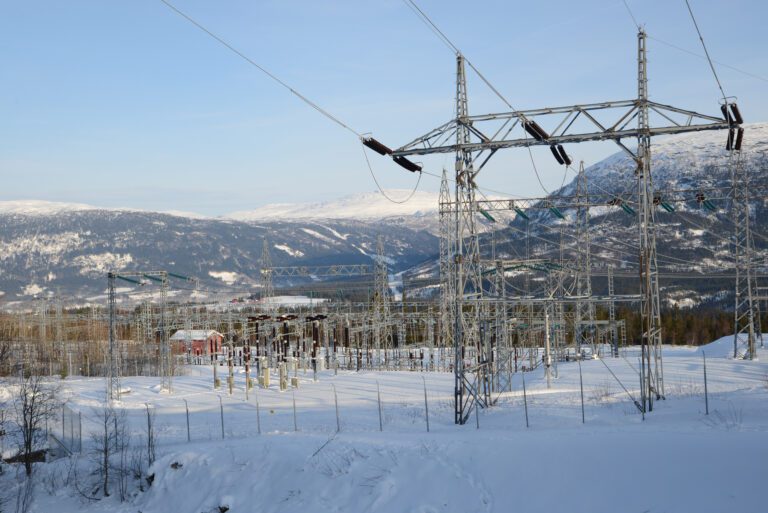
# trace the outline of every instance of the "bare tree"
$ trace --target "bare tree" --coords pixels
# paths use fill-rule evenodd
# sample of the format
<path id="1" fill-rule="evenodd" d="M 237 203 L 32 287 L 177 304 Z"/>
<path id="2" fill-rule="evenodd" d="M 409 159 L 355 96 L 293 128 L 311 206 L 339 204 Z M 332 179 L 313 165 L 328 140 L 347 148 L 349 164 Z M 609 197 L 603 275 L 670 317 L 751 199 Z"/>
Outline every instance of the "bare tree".
<path id="1" fill-rule="evenodd" d="M 11 343 L 7 340 L 0 340 L 0 375 L 2 375 L 3 370 L 10 367 Z"/>
<path id="2" fill-rule="evenodd" d="M 110 496 L 111 484 L 116 481 L 120 500 L 124 501 L 127 497 L 128 489 L 128 478 L 131 473 L 129 458 L 129 434 L 127 426 L 127 418 L 125 410 L 117 410 L 111 405 L 96 411 L 94 416 L 99 425 L 99 430 L 91 435 L 92 442 L 91 458 L 95 464 L 99 477 L 99 484 L 97 488 L 101 488 L 104 497 Z"/>
<path id="3" fill-rule="evenodd" d="M 59 405 L 57 398 L 58 387 L 54 384 L 45 380 L 41 375 L 30 375 L 18 379 L 15 393 L 13 397 L 13 405 L 18 433 L 19 446 L 18 457 L 24 464 L 26 476 L 31 476 L 35 459 L 38 455 L 40 442 L 44 440 L 45 434 L 44 430 L 47 420 L 53 417 Z"/>

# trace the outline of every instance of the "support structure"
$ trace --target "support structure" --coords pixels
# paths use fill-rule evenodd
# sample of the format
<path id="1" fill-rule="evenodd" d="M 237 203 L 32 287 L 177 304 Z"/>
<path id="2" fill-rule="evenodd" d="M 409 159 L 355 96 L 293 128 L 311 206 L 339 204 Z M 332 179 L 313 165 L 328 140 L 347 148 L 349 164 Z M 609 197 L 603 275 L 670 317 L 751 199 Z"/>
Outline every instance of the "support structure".
<path id="1" fill-rule="evenodd" d="M 487 340 L 480 332 L 481 316 L 482 280 L 480 273 L 480 255 L 478 233 L 476 222 L 476 185 L 475 178 L 479 170 L 475 170 L 472 150 L 467 146 L 471 144 L 471 126 L 469 122 L 468 97 L 464 56 L 457 54 L 456 100 L 455 195 L 457 204 L 468 208 L 456 208 L 453 214 L 455 224 L 454 239 L 455 249 L 454 260 L 455 300 L 453 305 L 454 315 L 455 423 L 464 424 L 472 412 L 474 406 L 482 407 L 487 406 L 490 392 L 489 365 L 489 354 Z"/>
<path id="2" fill-rule="evenodd" d="M 645 32 L 641 29 L 638 34 L 638 122 L 636 167 L 636 174 L 638 190 L 638 215 L 640 254 L 641 323 L 642 327 L 641 341 L 642 351 L 641 362 L 645 368 L 640 372 L 644 377 L 643 407 L 645 411 L 653 411 L 653 395 L 660 399 L 663 395 L 662 349 L 659 287 L 655 233 L 655 215 L 653 201 L 654 195 L 651 168 L 651 131 L 649 113 L 646 38 Z"/>
<path id="3" fill-rule="evenodd" d="M 576 264 L 577 273 L 576 278 L 576 296 L 581 297 L 591 297 L 592 293 L 589 222 L 589 195 L 586 175 L 584 169 L 584 161 L 580 162 L 576 186 L 576 194 L 578 206 L 576 210 L 575 226 Z M 578 353 L 583 345 L 588 344 L 595 350 L 595 305 L 591 302 L 577 302 L 575 308 L 574 331 L 574 345 Z M 561 252 L 564 242 L 561 238 Z"/>
<path id="4" fill-rule="evenodd" d="M 485 342 L 481 336 L 483 287 L 479 270 L 478 233 L 474 217 L 481 213 L 475 196 L 477 175 L 499 149 L 548 145 L 560 164 L 569 165 L 571 161 L 561 145 L 591 141 L 613 141 L 636 162 L 635 172 L 639 209 L 641 308 L 643 322 L 644 410 L 652 410 L 652 397 L 662 397 L 664 393 L 658 272 L 657 273 L 651 166 L 651 137 L 707 130 L 731 130 L 739 125 L 726 117 L 706 115 L 649 100 L 645 32 L 641 29 L 637 36 L 638 95 L 635 99 L 558 107 L 469 115 L 467 88 L 463 55 L 457 54 L 456 117 L 392 152 L 395 159 L 416 155 L 453 153 L 456 157 L 456 178 L 453 240 L 441 246 L 441 257 L 449 250 L 453 257 L 453 266 L 449 269 L 441 258 L 441 271 L 449 271 L 456 290 L 441 289 L 454 296 L 445 300 L 454 312 L 455 422 L 464 424 L 475 404 L 485 406 L 489 381 L 484 375 L 489 369 Z M 474 349 L 476 358 L 470 363 L 465 357 L 466 348 Z M 637 148 L 633 150 L 625 144 L 625 140 L 637 140 Z M 441 220 L 445 211 L 442 200 L 444 192 L 441 187 Z"/>
<path id="5" fill-rule="evenodd" d="M 108 313 L 109 317 L 108 330 L 108 364 L 107 387 L 107 401 L 120 400 L 120 350 L 119 350 L 115 324 L 116 314 L 115 310 L 116 304 L 116 299 L 115 284 L 116 274 L 112 272 L 108 272 Z"/>
<path id="6" fill-rule="evenodd" d="M 750 227 L 749 180 L 748 172 L 742 158 L 741 150 L 732 150 L 730 157 L 733 191 L 733 206 L 732 211 L 734 227 L 734 252 L 736 276 L 735 285 L 734 332 L 734 358 L 740 358 L 751 359 L 755 358 L 757 332 L 756 328 L 759 320 L 758 303 L 754 298 L 757 291 L 753 268 L 753 242 Z"/>

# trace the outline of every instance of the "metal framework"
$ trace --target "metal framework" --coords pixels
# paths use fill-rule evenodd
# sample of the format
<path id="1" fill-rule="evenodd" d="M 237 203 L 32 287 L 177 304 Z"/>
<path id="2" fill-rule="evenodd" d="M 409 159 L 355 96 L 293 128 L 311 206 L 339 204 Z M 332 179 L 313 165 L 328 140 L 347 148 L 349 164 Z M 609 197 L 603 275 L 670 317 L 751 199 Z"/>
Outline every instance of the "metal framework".
<path id="1" fill-rule="evenodd" d="M 758 302 L 755 298 L 757 290 L 753 267 L 753 243 L 750 226 L 750 207 L 749 203 L 750 189 L 748 172 L 742 158 L 741 150 L 731 152 L 730 158 L 732 175 L 733 195 L 734 250 L 736 278 L 735 284 L 734 331 L 734 358 L 742 357 L 746 359 L 755 359 L 756 339 L 760 330 L 756 330 L 759 318 Z"/>
<path id="2" fill-rule="evenodd" d="M 326 266 L 286 266 L 282 267 L 264 266 L 262 263 L 262 276 L 268 271 L 272 277 L 338 277 L 361 276 L 369 275 L 373 274 L 373 269 L 371 265 L 365 264 L 341 264 Z"/>
<path id="3" fill-rule="evenodd" d="M 463 55 L 457 53 L 456 117 L 392 152 L 394 158 L 454 152 L 456 160 L 453 259 L 455 264 L 450 270 L 456 288 L 450 301 L 456 316 L 454 320 L 455 376 L 455 423 L 463 424 L 468 418 L 474 405 L 486 406 L 487 373 L 486 343 L 480 333 L 482 284 L 479 268 L 478 233 L 474 216 L 479 211 L 476 196 L 476 176 L 499 149 L 549 145 L 555 152 L 561 144 L 595 141 L 613 141 L 636 161 L 635 181 L 637 185 L 641 302 L 643 325 L 643 410 L 652 411 L 653 396 L 662 397 L 664 391 L 661 352 L 661 334 L 659 288 L 656 258 L 653 185 L 651 171 L 651 137 L 699 131 L 731 129 L 738 124 L 725 117 L 707 115 L 649 100 L 645 31 L 638 31 L 637 63 L 638 94 L 636 99 L 476 115 L 469 115 L 467 88 Z M 467 347 L 476 347 L 478 358 L 474 364 L 466 365 L 461 352 Z M 628 139 L 637 140 L 637 147 L 634 151 L 624 143 Z M 547 132 L 545 126 L 554 127 Z"/>

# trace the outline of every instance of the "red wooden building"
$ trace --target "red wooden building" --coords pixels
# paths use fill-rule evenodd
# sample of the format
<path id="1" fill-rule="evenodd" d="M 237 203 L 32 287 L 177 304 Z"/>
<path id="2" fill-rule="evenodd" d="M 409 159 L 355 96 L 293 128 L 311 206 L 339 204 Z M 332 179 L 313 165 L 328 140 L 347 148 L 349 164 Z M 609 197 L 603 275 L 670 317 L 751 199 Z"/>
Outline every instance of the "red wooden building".
<path id="1" fill-rule="evenodd" d="M 189 354 L 195 356 L 210 356 L 214 354 L 221 354 L 222 348 L 223 335 L 215 330 L 188 330 L 182 329 L 175 332 L 170 339 L 174 354 Z"/>

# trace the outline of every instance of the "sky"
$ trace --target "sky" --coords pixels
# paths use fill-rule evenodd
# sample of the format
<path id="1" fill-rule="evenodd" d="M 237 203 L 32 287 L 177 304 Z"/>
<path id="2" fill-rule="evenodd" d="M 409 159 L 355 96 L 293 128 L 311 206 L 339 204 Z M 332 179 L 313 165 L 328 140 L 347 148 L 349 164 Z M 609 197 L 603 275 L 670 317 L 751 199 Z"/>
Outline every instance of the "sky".
<path id="1" fill-rule="evenodd" d="M 34 199 L 142 209 L 188 211 L 216 217 L 273 203 L 316 202 L 376 189 L 371 170 L 385 189 L 412 189 L 417 177 L 372 152 L 369 171 L 358 137 L 324 117 L 157 0 L 0 0 L 0 200 Z M 174 5 L 359 133 L 370 133 L 390 147 L 399 147 L 454 117 L 455 57 L 401 0 L 171 0 Z M 546 2 L 507 0 L 418 0 L 418 5 L 517 109 L 636 98 L 636 29 L 622 0 L 550 0 Z M 690 0 L 712 58 L 762 78 L 716 66 L 727 95 L 736 97 L 747 122 L 768 121 L 768 39 L 765 32 L 768 4 L 760 0 Z M 718 114 L 719 91 L 706 61 L 668 45 L 703 54 L 683 0 L 626 0 L 648 35 L 650 99 L 708 114 Z M 481 188 L 521 196 L 539 196 L 563 183 L 564 173 L 544 147 L 533 151 L 543 185 L 536 179 L 526 150 L 501 151 L 477 178 Z M 472 72 L 468 73 L 469 111 L 474 114 L 508 110 Z M 617 151 L 612 142 L 568 147 L 572 156 L 588 165 Z M 452 166 L 452 155 L 419 158 L 432 174 Z M 437 192 L 440 180 L 425 175 L 418 189 Z"/>

